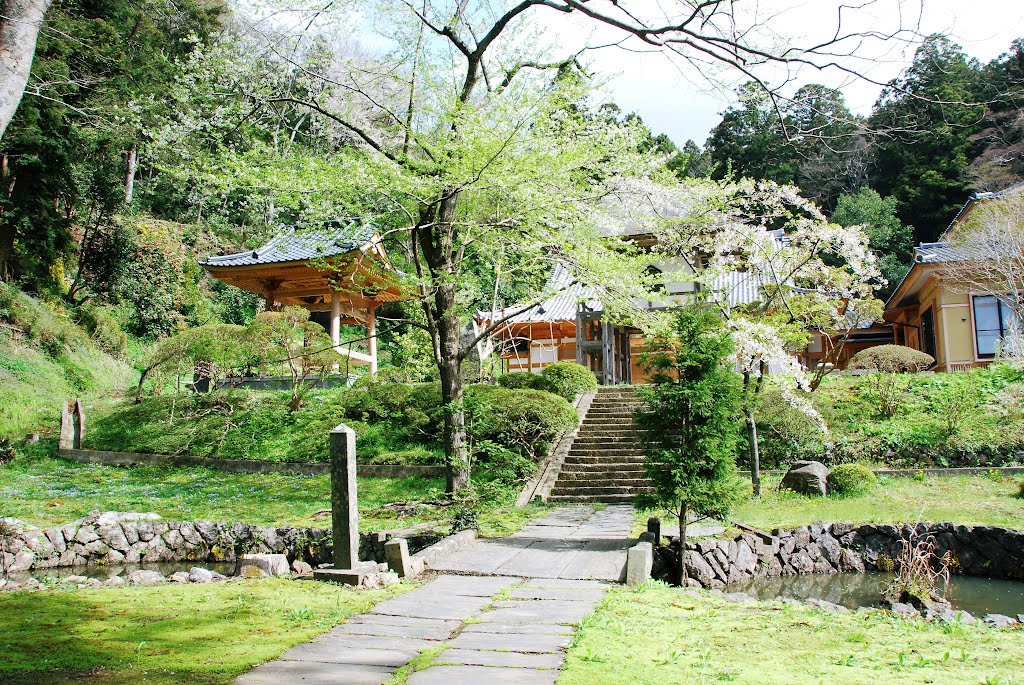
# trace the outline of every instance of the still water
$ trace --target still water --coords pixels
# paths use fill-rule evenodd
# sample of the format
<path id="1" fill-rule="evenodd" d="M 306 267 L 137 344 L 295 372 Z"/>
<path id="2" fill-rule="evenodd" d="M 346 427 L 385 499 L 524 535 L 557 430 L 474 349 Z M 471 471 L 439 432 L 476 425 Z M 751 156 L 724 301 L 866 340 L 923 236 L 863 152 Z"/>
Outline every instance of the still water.
<path id="1" fill-rule="evenodd" d="M 745 583 L 738 583 L 726 587 L 726 592 L 744 592 L 760 599 L 773 599 L 777 597 L 787 597 L 802 600 L 816 598 L 853 609 L 863 606 L 878 606 L 882 592 L 892 580 L 892 574 L 874 573 L 845 573 L 828 575 L 822 574 L 755 579 Z M 966 611 L 977 617 L 990 612 L 1009 615 L 1024 614 L 1024 583 L 1006 580 L 993 580 L 973 577 L 953 576 L 944 595 L 955 609 Z"/>

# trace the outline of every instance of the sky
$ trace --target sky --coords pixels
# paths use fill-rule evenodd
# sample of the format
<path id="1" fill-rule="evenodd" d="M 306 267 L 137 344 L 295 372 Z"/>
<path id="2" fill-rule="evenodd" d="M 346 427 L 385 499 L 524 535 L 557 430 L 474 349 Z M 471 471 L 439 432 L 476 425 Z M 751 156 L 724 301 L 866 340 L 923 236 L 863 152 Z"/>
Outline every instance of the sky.
<path id="1" fill-rule="evenodd" d="M 734 97 L 731 89 L 739 82 L 733 78 L 713 86 L 703 78 L 699 70 L 672 60 L 661 53 L 638 53 L 616 48 L 609 48 L 591 52 L 591 68 L 611 79 L 604 89 L 608 99 L 617 103 L 623 111 L 638 113 L 655 133 L 666 133 L 680 145 L 690 138 L 702 144 Z M 963 46 L 967 54 L 986 62 L 1005 52 L 1013 39 L 1024 36 L 1024 0 L 924 0 L 920 3 L 900 0 L 882 0 L 863 13 L 867 26 L 881 29 L 898 21 L 896 14 L 904 11 L 904 23 L 916 22 L 920 13 L 919 34 L 944 33 Z M 776 39 L 816 38 L 835 25 L 835 2 L 831 0 L 771 0 L 758 4 L 780 10 L 769 22 L 778 26 Z M 913 60 L 913 49 L 892 41 L 865 46 L 866 60 L 857 66 L 875 81 L 883 83 L 897 76 Z M 805 72 L 797 75 L 796 84 L 818 82 L 841 88 L 851 109 L 857 113 L 867 114 L 880 91 L 879 86 L 831 73 Z M 562 28 L 569 36 L 580 37 L 580 28 Z M 591 35 L 586 39 L 600 44 L 601 36 Z M 719 73 L 719 82 L 726 76 Z"/>

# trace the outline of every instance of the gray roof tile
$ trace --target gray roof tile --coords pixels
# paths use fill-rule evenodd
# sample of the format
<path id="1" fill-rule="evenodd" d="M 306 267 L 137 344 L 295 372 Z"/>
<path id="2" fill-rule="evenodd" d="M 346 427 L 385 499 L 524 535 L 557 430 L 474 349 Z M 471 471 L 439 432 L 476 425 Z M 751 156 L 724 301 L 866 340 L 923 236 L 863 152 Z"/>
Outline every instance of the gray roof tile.
<path id="1" fill-rule="evenodd" d="M 357 219 L 350 219 L 311 227 L 287 226 L 266 244 L 254 250 L 232 254 L 210 257 L 201 265 L 216 267 L 249 266 L 314 259 L 340 255 L 359 249 L 369 241 L 376 232 L 376 228 Z"/>

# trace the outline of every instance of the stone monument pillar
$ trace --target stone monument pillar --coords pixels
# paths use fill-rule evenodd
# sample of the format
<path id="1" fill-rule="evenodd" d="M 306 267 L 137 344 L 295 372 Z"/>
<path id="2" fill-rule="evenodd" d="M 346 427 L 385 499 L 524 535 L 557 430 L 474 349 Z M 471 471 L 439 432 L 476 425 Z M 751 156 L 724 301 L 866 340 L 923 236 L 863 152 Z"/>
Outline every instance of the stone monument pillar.
<path id="1" fill-rule="evenodd" d="M 359 548 L 355 439 L 355 432 L 342 423 L 333 429 L 330 436 L 330 456 L 333 556 L 333 567 L 315 570 L 313 578 L 351 585 L 361 585 L 363 575 L 358 558 Z"/>

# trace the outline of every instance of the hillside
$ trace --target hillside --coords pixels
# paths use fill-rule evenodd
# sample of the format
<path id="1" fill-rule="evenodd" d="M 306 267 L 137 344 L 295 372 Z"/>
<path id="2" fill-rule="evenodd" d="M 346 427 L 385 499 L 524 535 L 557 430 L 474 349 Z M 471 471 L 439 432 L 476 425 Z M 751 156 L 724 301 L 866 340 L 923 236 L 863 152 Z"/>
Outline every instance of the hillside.
<path id="1" fill-rule="evenodd" d="M 74 320 L 63 306 L 39 301 L 12 286 L 0 283 L 0 437 L 20 438 L 29 432 L 55 433 L 59 430 L 60 410 L 63 400 L 79 396 L 90 397 L 114 393 L 131 386 L 137 381 L 138 373 L 127 360 L 126 340 L 102 313 L 83 316 L 81 322 L 93 329 L 91 333 Z M 114 355 L 103 347 L 121 347 L 121 353 Z"/>

